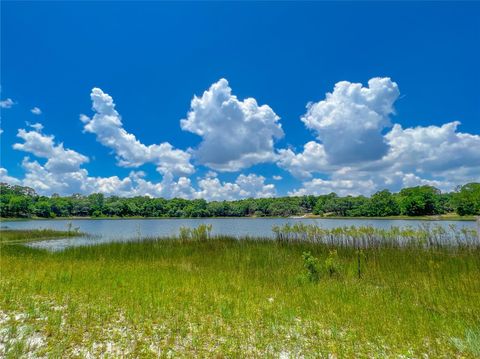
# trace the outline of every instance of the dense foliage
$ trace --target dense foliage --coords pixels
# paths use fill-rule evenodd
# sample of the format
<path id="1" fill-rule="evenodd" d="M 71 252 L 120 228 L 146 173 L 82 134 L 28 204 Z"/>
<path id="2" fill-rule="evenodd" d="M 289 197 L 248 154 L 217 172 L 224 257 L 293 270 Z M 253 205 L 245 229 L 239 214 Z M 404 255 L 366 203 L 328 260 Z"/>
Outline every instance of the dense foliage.
<path id="1" fill-rule="evenodd" d="M 480 215 L 480 183 L 469 183 L 450 193 L 442 193 L 432 186 L 421 186 L 402 189 L 399 193 L 392 193 L 387 190 L 379 191 L 370 197 L 358 196 L 339 197 L 334 193 L 318 196 L 313 195 L 292 197 L 247 199 L 232 201 L 218 201 L 208 202 L 202 199 L 189 200 L 177 198 L 171 199 L 143 197 L 123 198 L 116 196 L 106 197 L 102 194 L 97 193 L 86 196 L 75 194 L 71 196 L 60 196 L 55 194 L 50 197 L 37 195 L 32 188 L 0 184 L 0 216 L 5 217 L 41 217 L 45 218 L 64 217 L 100 217 L 111 216 L 126 217 L 130 216 L 153 217 L 208 217 L 283 216 L 300 215 L 308 213 L 319 215 L 348 216 L 348 217 L 363 216 L 369 217 L 402 215 L 413 216 L 435 215 L 455 212 L 461 215 Z"/>

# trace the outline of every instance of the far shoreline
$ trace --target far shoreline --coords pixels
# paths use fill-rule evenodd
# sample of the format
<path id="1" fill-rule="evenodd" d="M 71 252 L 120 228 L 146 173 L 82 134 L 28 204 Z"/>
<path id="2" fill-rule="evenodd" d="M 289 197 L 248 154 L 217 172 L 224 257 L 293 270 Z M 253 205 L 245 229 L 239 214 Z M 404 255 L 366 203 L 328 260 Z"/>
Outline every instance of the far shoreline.
<path id="1" fill-rule="evenodd" d="M 325 216 L 310 214 L 304 214 L 306 215 L 292 216 L 244 216 L 240 217 L 230 216 L 206 217 L 153 217 L 131 216 L 120 217 L 118 216 L 108 216 L 94 217 L 90 216 L 72 217 L 57 217 L 53 218 L 35 217 L 21 218 L 23 217 L 0 217 L 0 222 L 9 221 L 29 221 L 33 220 L 37 221 L 54 220 L 62 221 L 75 220 L 147 220 L 170 219 L 182 220 L 187 219 L 304 219 L 349 220 L 411 220 L 434 221 L 477 221 L 477 216 L 462 216 L 449 214 L 445 215 L 419 216 L 398 216 L 370 217 L 360 216 L 356 217 L 330 216 Z"/>

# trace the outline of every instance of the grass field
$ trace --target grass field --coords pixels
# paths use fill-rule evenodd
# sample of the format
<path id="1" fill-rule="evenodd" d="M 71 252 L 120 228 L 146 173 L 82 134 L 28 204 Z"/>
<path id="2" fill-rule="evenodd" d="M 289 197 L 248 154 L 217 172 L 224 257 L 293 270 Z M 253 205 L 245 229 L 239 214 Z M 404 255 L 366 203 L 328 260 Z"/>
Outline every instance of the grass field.
<path id="1" fill-rule="evenodd" d="M 471 246 L 454 248 L 378 247 L 358 251 L 351 247 L 299 242 L 285 243 L 269 240 L 239 240 L 217 237 L 202 241 L 153 239 L 141 242 L 115 243 L 73 248 L 60 252 L 50 252 L 29 248 L 16 243 L 7 243 L 2 230 L 0 269 L 0 357 L 18 358 L 28 353 L 32 356 L 61 357 L 272 357 L 280 358 L 315 357 L 385 357 L 474 358 L 480 356 L 480 248 Z M 302 255 L 308 251 L 318 270 L 318 281 L 312 280 Z M 27 235 L 17 232 L 21 238 L 40 236 L 31 232 Z M 362 273 L 358 278 L 358 259 Z"/>

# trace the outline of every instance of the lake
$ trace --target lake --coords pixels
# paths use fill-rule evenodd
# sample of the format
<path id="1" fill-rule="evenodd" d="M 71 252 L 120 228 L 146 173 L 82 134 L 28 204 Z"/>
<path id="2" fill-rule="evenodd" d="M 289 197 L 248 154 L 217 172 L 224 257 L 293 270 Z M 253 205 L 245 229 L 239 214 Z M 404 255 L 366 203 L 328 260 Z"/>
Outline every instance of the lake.
<path id="1" fill-rule="evenodd" d="M 324 228 L 332 228 L 346 226 L 373 226 L 379 228 L 389 228 L 393 226 L 402 227 L 414 227 L 439 225 L 448 228 L 451 224 L 459 228 L 465 227 L 476 228 L 477 224 L 472 221 L 443 221 L 371 219 L 337 219 L 277 218 L 217 218 L 187 219 L 107 219 L 51 220 L 1 221 L 2 226 L 12 229 L 43 229 L 66 230 L 71 223 L 72 228 L 78 227 L 80 231 L 92 235 L 92 237 L 70 238 L 42 241 L 31 243 L 32 247 L 60 250 L 68 247 L 89 244 L 94 244 L 115 241 L 126 241 L 133 240 L 143 237 L 159 237 L 177 235 L 180 227 L 196 227 L 201 224 L 213 224 L 213 234 L 220 234 L 238 237 L 246 236 L 259 237 L 273 237 L 272 226 L 300 222 L 307 224 L 315 224 Z"/>

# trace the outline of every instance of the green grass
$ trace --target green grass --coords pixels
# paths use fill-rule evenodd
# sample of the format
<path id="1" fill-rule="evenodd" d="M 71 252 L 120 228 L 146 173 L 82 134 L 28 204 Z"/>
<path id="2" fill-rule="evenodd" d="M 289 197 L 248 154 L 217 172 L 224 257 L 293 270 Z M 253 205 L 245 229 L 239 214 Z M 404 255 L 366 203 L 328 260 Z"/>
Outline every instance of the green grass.
<path id="1" fill-rule="evenodd" d="M 77 237 L 85 234 L 79 232 L 75 230 L 65 231 L 59 231 L 47 229 L 20 230 L 19 230 L 0 229 L 0 245 L 5 244 L 16 244 L 29 242 L 43 240 L 62 238 L 69 237 Z"/>
<path id="2" fill-rule="evenodd" d="M 143 357 L 328 357 L 421 357 L 425 354 L 430 358 L 473 357 L 479 356 L 480 322 L 480 251 L 479 247 L 421 249 L 417 247 L 363 249 L 361 258 L 362 278 L 357 278 L 357 251 L 350 247 L 337 247 L 339 273 L 330 276 L 323 267 L 333 248 L 326 245 L 300 242 L 284 244 L 267 240 L 238 240 L 217 237 L 206 241 L 154 240 L 73 248 L 60 252 L 48 252 L 14 244 L 1 246 L 0 271 L 0 341 L 6 357 L 18 358 L 27 352 L 50 357 L 118 356 Z M 320 277 L 317 283 L 307 280 L 302 255 L 308 252 L 320 262 Z"/>

